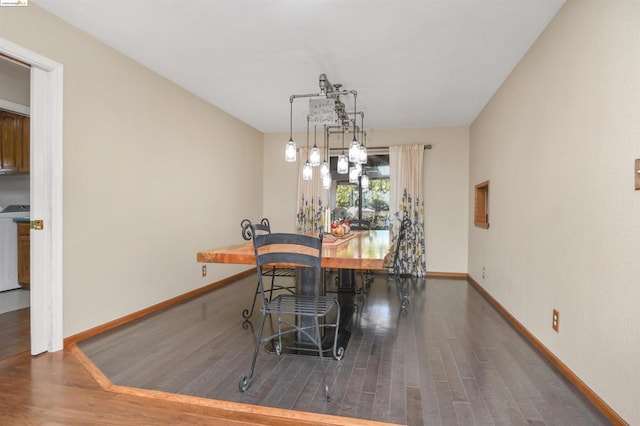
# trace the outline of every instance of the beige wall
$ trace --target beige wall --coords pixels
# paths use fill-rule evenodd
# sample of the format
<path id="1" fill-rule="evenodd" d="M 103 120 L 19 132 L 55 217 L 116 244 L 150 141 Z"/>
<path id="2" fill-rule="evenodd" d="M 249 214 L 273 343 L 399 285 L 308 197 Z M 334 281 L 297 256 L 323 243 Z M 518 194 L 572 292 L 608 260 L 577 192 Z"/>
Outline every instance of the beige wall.
<path id="1" fill-rule="evenodd" d="M 451 127 L 443 128 L 368 130 L 367 144 L 370 148 L 406 144 L 432 144 L 433 148 L 424 152 L 425 168 L 424 184 L 425 188 L 425 206 L 427 242 L 427 271 L 432 272 L 450 272 L 465 273 L 467 268 L 468 204 L 469 136 L 467 127 Z M 289 134 L 265 134 L 264 139 L 264 166 L 265 172 L 263 184 L 264 200 L 263 214 L 269 218 L 273 227 L 291 232 L 295 231 L 295 222 L 297 179 L 297 164 L 284 162 L 284 147 Z M 296 141 L 303 141 L 305 136 L 301 134 L 293 136 Z"/>
<path id="2" fill-rule="evenodd" d="M 240 217 L 261 215 L 262 208 L 262 188 L 254 184 L 262 178 L 262 134 L 207 103 L 30 3 L 27 8 L 3 8 L 0 12 L 0 36 L 62 64 L 64 69 L 64 336 L 72 335 L 202 286 L 245 268 L 227 265 L 209 265 L 209 276 L 201 278 L 201 266 L 194 260 L 197 251 L 238 242 Z"/>
<path id="3" fill-rule="evenodd" d="M 8 60 L 0 57 L 0 100 L 8 101 L 25 106 L 30 106 L 30 70 L 23 66 Z"/>
<path id="4" fill-rule="evenodd" d="M 638 306 L 640 299 L 640 191 L 634 191 L 633 162 L 640 154 L 640 1 L 568 1 L 472 125 L 470 135 L 471 165 L 469 187 L 490 178 L 490 230 L 469 226 L 469 273 L 590 387 L 630 424 L 640 424 L 640 316 Z M 553 308 L 560 311 L 560 332 L 556 333 L 550 328 Z M 472 224 L 473 191 L 469 191 L 470 219 Z M 486 278 L 482 280 L 482 267 L 486 268 Z"/>

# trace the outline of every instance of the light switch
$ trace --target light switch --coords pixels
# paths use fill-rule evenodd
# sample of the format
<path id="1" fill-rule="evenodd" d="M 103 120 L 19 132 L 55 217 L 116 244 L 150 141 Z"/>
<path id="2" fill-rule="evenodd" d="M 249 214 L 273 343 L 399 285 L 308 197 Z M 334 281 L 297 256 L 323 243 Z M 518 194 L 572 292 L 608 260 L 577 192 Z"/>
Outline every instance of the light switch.
<path id="1" fill-rule="evenodd" d="M 640 159 L 636 159 L 635 162 L 634 175 L 635 173 L 635 188 L 636 190 L 640 190 Z"/>

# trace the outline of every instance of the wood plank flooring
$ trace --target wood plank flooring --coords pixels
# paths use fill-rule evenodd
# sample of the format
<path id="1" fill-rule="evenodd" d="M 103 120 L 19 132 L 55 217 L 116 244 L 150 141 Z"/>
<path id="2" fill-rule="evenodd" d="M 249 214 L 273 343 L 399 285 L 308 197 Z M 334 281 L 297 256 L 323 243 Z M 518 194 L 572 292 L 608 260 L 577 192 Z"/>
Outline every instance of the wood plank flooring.
<path id="1" fill-rule="evenodd" d="M 25 351 L 30 351 L 30 337 L 29 333 L 30 319 L 30 308 L 19 309 L 0 314 L 0 359 Z"/>
<path id="2" fill-rule="evenodd" d="M 238 391 L 238 380 L 249 371 L 255 331 L 251 325 L 258 325 L 259 311 L 245 323 L 240 313 L 250 303 L 256 277 L 250 277 L 82 342 L 78 346 L 114 385 L 257 405 L 385 422 L 414 425 L 487 425 L 552 424 L 575 425 L 608 424 L 605 418 L 554 369 L 465 281 L 438 279 L 418 280 L 411 289 L 411 303 L 406 313 L 401 312 L 396 288 L 378 277 L 366 298 L 355 298 L 355 309 L 347 309 L 347 301 L 342 300 L 345 325 L 352 334 L 343 360 L 328 360 L 328 379 L 331 390 L 331 402 L 324 401 L 318 358 L 307 356 L 273 355 L 263 350 L 259 353 L 254 381 L 246 394 Z"/>

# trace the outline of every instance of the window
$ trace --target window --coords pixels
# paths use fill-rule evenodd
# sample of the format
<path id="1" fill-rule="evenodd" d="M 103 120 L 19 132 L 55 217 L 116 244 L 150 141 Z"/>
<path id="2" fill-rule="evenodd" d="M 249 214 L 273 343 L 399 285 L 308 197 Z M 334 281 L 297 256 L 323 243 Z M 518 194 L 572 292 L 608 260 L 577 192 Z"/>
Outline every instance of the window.
<path id="1" fill-rule="evenodd" d="M 486 181 L 475 186 L 475 207 L 474 224 L 478 227 L 489 229 L 489 181 Z"/>
<path id="2" fill-rule="evenodd" d="M 350 183 L 348 174 L 336 174 L 337 158 L 332 156 L 330 166 L 333 182 L 331 193 L 331 204 L 333 208 L 332 219 L 353 218 L 358 218 L 361 212 L 361 219 L 370 220 L 372 229 L 388 229 L 390 224 L 389 215 L 390 197 L 389 193 L 390 187 L 388 158 L 387 154 L 378 155 L 369 153 L 369 160 L 366 166 L 366 172 L 369 178 L 369 190 L 361 190 L 360 183 Z M 362 209 L 360 209 L 360 202 L 362 198 Z"/>

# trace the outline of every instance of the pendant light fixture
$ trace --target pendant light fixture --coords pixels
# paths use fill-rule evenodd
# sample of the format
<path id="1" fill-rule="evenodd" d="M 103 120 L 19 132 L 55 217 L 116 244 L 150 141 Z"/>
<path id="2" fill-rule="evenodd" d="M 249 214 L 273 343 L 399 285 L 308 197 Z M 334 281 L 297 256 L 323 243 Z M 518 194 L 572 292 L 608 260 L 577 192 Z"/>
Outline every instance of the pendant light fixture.
<path id="1" fill-rule="evenodd" d="M 327 127 L 325 124 L 324 129 L 324 149 L 325 153 L 324 156 L 324 160 L 320 167 L 320 173 L 323 180 L 323 185 L 325 176 L 330 175 L 330 165 L 328 137 Z"/>
<path id="2" fill-rule="evenodd" d="M 367 149 L 365 145 L 361 144 L 359 148 L 359 158 L 358 162 L 361 164 L 366 164 L 368 160 L 368 154 Z"/>
<path id="3" fill-rule="evenodd" d="M 358 179 L 359 175 L 357 168 L 354 166 L 353 166 L 349 168 L 349 182 L 352 183 L 358 183 Z"/>
<path id="4" fill-rule="evenodd" d="M 361 186 L 363 190 L 368 190 L 369 188 L 369 179 L 365 172 L 361 178 Z"/>
<path id="5" fill-rule="evenodd" d="M 285 161 L 290 162 L 296 162 L 297 158 L 297 150 L 296 145 L 292 138 L 292 119 L 293 97 L 290 100 L 290 139 L 286 145 L 285 152 Z"/>
<path id="6" fill-rule="evenodd" d="M 366 173 L 366 169 L 363 169 L 363 173 L 360 179 L 360 183 L 363 190 L 368 190 L 369 186 L 369 178 Z"/>
<path id="7" fill-rule="evenodd" d="M 354 138 L 351 143 L 349 149 L 349 161 L 352 162 L 359 162 L 360 156 L 360 146 L 354 134 Z"/>
<path id="8" fill-rule="evenodd" d="M 338 158 L 337 169 L 337 173 L 340 174 L 345 174 L 349 172 L 349 162 L 348 158 L 345 154 L 344 149 L 344 131 L 342 134 L 342 152 L 340 156 Z"/>
<path id="9" fill-rule="evenodd" d="M 366 131 L 364 131 L 364 114 L 362 117 L 362 128 L 361 139 L 362 143 L 360 149 L 360 161 L 362 165 L 362 175 L 360 179 L 360 183 L 362 190 L 368 190 L 370 181 L 366 173 L 366 164 L 368 161 L 368 157 L 366 145 Z"/>
<path id="10" fill-rule="evenodd" d="M 312 178 L 312 169 L 311 165 L 308 161 L 304 164 L 302 173 L 303 177 L 303 180 L 311 180 Z"/>
<path id="11" fill-rule="evenodd" d="M 331 189 L 332 179 L 330 174 L 328 174 L 324 176 L 323 175 L 322 180 L 323 188 L 326 189 Z"/>
<path id="12" fill-rule="evenodd" d="M 354 117 L 353 122 L 353 139 L 350 145 L 349 152 L 349 161 L 354 163 L 359 162 L 360 156 L 360 144 L 357 139 L 356 122 L 356 117 Z M 354 96 L 354 110 L 357 114 L 357 96 Z"/>
<path id="13" fill-rule="evenodd" d="M 326 177 L 324 176 L 330 175 L 330 168 L 329 163 L 326 158 L 322 163 L 320 167 L 320 171 L 321 177 Z"/>
<path id="14" fill-rule="evenodd" d="M 344 89 L 341 84 L 332 84 L 324 73 L 319 76 L 320 93 L 295 94 L 290 96 L 290 137 L 285 149 L 285 161 L 290 162 L 297 162 L 297 148 L 293 138 L 293 100 L 300 98 L 309 98 L 309 112 L 307 116 L 307 158 L 302 168 L 303 180 L 313 180 L 313 166 L 320 166 L 320 174 L 324 188 L 329 188 L 332 182 L 329 137 L 332 129 L 342 133 L 342 147 L 337 164 L 337 173 L 342 175 L 349 174 L 350 161 L 353 165 L 365 164 L 367 156 L 365 143 L 360 141 L 364 140 L 364 128 L 358 128 L 356 115 L 360 114 L 362 118 L 365 113 L 357 111 L 357 91 Z M 317 145 L 317 125 L 324 125 L 325 135 L 324 156 Z M 354 109 L 352 113 L 346 111 L 342 96 L 354 96 Z M 347 153 L 345 153 L 344 133 L 351 133 L 352 129 L 353 137 Z M 309 151 L 309 132 L 311 123 L 314 124 L 314 139 L 313 148 Z M 358 179 L 362 172 L 358 170 Z M 321 154 L 324 158 L 321 164 Z M 353 120 L 348 116 L 354 115 Z M 353 129 L 350 128 L 353 121 Z"/>
<path id="15" fill-rule="evenodd" d="M 368 154 L 365 142 L 366 142 L 366 133 L 364 129 L 364 112 L 361 117 L 361 144 L 359 148 L 359 162 L 362 164 L 366 164 L 368 160 Z"/>
<path id="16" fill-rule="evenodd" d="M 309 156 L 308 158 L 305 164 L 304 164 L 302 172 L 303 180 L 311 180 L 313 174 L 312 167 L 309 161 Z M 307 142 L 306 146 L 307 148 L 307 152 L 310 152 L 308 151 L 309 141 L 309 117 L 307 117 Z"/>
<path id="17" fill-rule="evenodd" d="M 314 127 L 314 145 L 309 155 L 309 159 L 311 166 L 315 167 L 320 165 L 320 152 L 317 146 L 316 139 L 317 129 L 315 125 Z"/>

